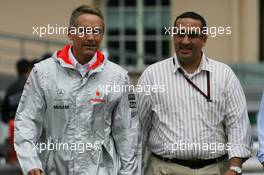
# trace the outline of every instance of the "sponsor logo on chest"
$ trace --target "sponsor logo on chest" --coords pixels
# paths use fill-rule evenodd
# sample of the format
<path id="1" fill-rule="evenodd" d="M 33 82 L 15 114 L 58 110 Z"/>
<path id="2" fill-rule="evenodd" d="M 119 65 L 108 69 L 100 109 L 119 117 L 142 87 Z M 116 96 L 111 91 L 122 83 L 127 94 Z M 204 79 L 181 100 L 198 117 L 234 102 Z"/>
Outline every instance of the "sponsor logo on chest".
<path id="1" fill-rule="evenodd" d="M 69 109 L 69 105 L 54 105 L 54 107 L 53 105 L 54 109 Z"/>
<path id="2" fill-rule="evenodd" d="M 98 89 L 95 93 L 95 97 L 94 98 L 90 98 L 89 101 L 89 102 L 94 103 L 105 103 L 106 101 L 103 97 L 103 93 L 99 90 Z"/>

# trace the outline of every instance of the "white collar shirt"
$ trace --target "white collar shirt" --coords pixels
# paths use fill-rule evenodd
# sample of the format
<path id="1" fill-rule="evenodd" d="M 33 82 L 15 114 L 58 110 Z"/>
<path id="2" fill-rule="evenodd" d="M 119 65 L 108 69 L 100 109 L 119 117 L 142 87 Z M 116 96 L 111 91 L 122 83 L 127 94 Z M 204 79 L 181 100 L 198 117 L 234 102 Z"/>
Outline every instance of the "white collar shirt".
<path id="1" fill-rule="evenodd" d="M 75 57 L 72 52 L 72 46 L 71 49 L 67 52 L 69 52 L 68 54 L 71 61 L 82 77 L 84 77 L 86 73 L 87 73 L 90 66 L 91 65 L 95 62 L 97 58 L 97 54 L 95 54 L 91 60 L 87 63 L 82 65 L 82 64 L 79 63 Z"/>
<path id="2" fill-rule="evenodd" d="M 169 158 L 188 159 L 210 159 L 219 157 L 228 154 L 229 158 L 234 157 L 250 157 L 251 151 L 251 131 L 244 92 L 239 81 L 229 66 L 214 60 L 208 58 L 203 54 L 200 64 L 197 69 L 193 74 L 189 75 L 189 79 L 206 94 L 208 88 L 207 83 L 207 71 L 210 75 L 210 85 L 211 103 L 189 83 L 179 71 L 180 65 L 176 56 L 164 60 L 150 66 L 144 71 L 139 80 L 137 87 L 144 89 L 149 89 L 151 93 L 141 92 L 137 92 L 138 106 L 138 112 L 143 128 L 143 150 L 147 147 L 149 151 L 163 157 Z"/>

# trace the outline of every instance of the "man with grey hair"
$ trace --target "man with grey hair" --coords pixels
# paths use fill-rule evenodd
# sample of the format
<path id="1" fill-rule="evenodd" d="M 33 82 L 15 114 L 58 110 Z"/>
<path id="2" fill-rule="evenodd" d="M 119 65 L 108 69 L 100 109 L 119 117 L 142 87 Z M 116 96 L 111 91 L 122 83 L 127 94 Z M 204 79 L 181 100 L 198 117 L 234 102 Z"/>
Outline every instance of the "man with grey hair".
<path id="1" fill-rule="evenodd" d="M 127 90 L 116 92 L 110 92 L 106 93 L 103 87 L 116 85 L 129 87 L 130 81 L 126 70 L 106 59 L 98 49 L 102 40 L 104 32 L 104 27 L 103 16 L 99 9 L 86 6 L 80 6 L 74 10 L 71 16 L 68 37 L 74 43 L 71 45 L 67 45 L 61 50 L 54 53 L 52 57 L 35 64 L 35 65 L 24 88 L 23 94 L 18 108 L 15 120 L 15 146 L 20 164 L 24 174 L 33 175 L 47 174 L 48 175 L 140 175 L 140 167 L 138 167 L 140 157 L 139 153 L 138 126 L 138 119 L 136 113 L 135 96 L 132 91 Z"/>

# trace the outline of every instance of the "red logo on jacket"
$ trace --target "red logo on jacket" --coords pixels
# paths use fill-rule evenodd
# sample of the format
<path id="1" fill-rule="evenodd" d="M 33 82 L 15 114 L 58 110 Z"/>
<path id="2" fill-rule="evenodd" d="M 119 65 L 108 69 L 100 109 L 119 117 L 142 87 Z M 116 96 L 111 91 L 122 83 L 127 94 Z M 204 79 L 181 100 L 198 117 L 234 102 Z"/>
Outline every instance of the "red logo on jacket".
<path id="1" fill-rule="evenodd" d="M 106 100 L 102 98 L 102 92 L 101 94 L 100 90 L 97 90 L 95 94 L 96 97 L 94 98 L 89 99 L 90 102 L 102 103 L 107 101 Z"/>

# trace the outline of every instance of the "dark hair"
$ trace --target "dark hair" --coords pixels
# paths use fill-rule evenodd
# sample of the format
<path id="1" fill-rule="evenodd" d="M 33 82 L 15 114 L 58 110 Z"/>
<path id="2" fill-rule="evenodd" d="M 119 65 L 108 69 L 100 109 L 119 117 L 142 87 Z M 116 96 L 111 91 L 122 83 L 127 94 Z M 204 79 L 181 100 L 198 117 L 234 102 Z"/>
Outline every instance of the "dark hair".
<path id="1" fill-rule="evenodd" d="M 70 26 L 74 26 L 76 22 L 76 20 L 80 15 L 85 14 L 93 14 L 99 17 L 104 21 L 104 18 L 102 12 L 98 8 L 90 6 L 85 5 L 81 5 L 83 6 L 80 6 L 74 9 L 71 15 L 69 23 Z"/>
<path id="2" fill-rule="evenodd" d="M 201 22 L 201 30 L 203 30 L 206 26 L 206 22 L 204 18 L 200 15 L 195 12 L 191 11 L 187 11 L 189 12 L 185 12 L 180 15 L 176 18 L 174 22 L 174 26 L 176 26 L 176 23 L 178 19 L 183 18 L 189 18 L 193 19 L 198 20 Z"/>
<path id="3" fill-rule="evenodd" d="M 30 68 L 31 64 L 30 61 L 26 60 L 28 59 L 23 58 L 21 59 L 18 61 L 17 61 L 16 65 L 17 71 L 19 75 L 22 75 L 28 72 Z"/>

